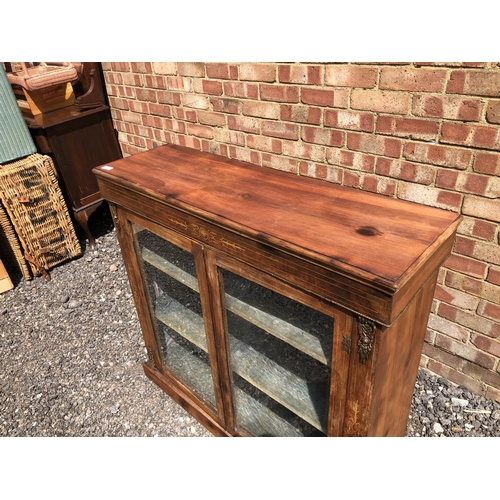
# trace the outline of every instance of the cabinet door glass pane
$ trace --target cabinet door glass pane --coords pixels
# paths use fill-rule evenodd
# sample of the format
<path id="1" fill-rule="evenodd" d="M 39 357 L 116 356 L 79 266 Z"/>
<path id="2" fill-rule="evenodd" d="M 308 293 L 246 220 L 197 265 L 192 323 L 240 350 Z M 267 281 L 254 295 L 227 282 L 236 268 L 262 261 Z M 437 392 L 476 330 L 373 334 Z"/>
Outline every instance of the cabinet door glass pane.
<path id="1" fill-rule="evenodd" d="M 160 352 L 164 366 L 215 406 L 215 395 L 208 353 L 207 343 L 195 264 L 193 255 L 143 228 L 134 224 L 137 243 L 142 260 L 147 287 L 155 317 Z"/>
<path id="2" fill-rule="evenodd" d="M 257 436 L 322 436 L 326 435 L 329 394 L 330 369 L 333 337 L 333 318 L 289 298 L 221 268 L 225 296 L 225 301 L 236 420 L 238 426 Z"/>

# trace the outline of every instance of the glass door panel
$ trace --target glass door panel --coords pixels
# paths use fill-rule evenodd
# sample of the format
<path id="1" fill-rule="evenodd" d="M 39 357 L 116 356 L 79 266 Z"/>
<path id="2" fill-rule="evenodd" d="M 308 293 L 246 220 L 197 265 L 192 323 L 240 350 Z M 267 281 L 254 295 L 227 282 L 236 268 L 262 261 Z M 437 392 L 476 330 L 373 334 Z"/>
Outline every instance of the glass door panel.
<path id="1" fill-rule="evenodd" d="M 236 425 L 257 436 L 326 436 L 329 395 L 329 386 L 333 336 L 333 318 L 272 290 L 224 269 L 221 269 L 225 301 L 231 368 L 234 387 L 234 405 Z"/>
<path id="2" fill-rule="evenodd" d="M 208 352 L 206 335 L 194 258 L 192 254 L 136 224 L 133 224 L 136 242 L 140 254 L 146 283 L 155 317 L 157 335 L 162 359 L 164 366 L 211 403 L 215 408 L 216 404 L 213 381 Z"/>

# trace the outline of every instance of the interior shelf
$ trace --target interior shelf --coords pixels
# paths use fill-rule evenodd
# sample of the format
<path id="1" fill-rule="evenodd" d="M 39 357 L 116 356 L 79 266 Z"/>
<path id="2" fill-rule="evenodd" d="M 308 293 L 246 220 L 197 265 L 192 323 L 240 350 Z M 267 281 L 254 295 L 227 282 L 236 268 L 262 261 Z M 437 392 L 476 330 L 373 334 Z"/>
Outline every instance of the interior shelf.
<path id="1" fill-rule="evenodd" d="M 168 345 L 168 365 L 180 375 L 183 381 L 187 383 L 201 395 L 208 395 L 213 394 L 214 390 L 210 367 L 208 363 L 196 356 L 193 352 L 175 341 L 171 341 Z"/>
<path id="2" fill-rule="evenodd" d="M 234 391 L 240 410 L 238 415 L 241 423 L 244 428 L 256 436 L 265 436 L 267 435 L 289 437 L 300 437 L 304 435 L 293 426 L 242 390 L 235 386 Z M 196 373 L 196 377 L 188 381 L 196 389 L 201 393 L 206 393 L 212 382 L 209 366 L 199 358 L 195 356 L 186 348 L 173 341 L 169 346 L 171 358 L 174 366 L 184 365 L 188 365 L 192 373 Z"/>
<path id="3" fill-rule="evenodd" d="M 315 387 L 282 367 L 243 342 L 231 337 L 231 361 L 233 370 L 239 375 L 260 390 L 316 428 L 326 433 L 326 424 L 325 420 L 326 408 L 318 407 L 318 402 L 326 400 L 323 394 L 315 396 Z M 156 318 L 201 349 L 208 352 L 203 321 L 201 317 L 167 295 L 163 295 L 158 301 L 156 307 Z"/>
<path id="4" fill-rule="evenodd" d="M 318 338 L 299 328 L 285 321 L 270 314 L 260 310 L 228 294 L 225 294 L 225 300 L 227 309 L 272 335 L 284 341 L 308 355 L 326 365 L 328 364 L 328 359 Z M 142 250 L 143 259 L 150 264 L 197 292 L 199 292 L 198 282 L 196 278 L 145 247 Z"/>

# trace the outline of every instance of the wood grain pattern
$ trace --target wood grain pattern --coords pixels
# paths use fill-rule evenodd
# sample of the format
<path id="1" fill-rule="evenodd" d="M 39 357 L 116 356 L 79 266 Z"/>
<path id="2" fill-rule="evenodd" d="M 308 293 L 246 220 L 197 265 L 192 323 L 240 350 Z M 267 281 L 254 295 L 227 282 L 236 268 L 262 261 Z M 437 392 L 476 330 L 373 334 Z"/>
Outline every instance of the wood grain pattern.
<path id="1" fill-rule="evenodd" d="M 342 436 L 358 437 L 367 436 L 367 432 L 372 405 L 373 387 L 373 379 L 375 372 L 379 350 L 378 346 L 381 337 L 385 332 L 379 329 L 376 333 L 372 350 L 366 362 L 362 364 L 359 361 L 359 356 L 357 346 L 359 332 L 358 327 L 358 321 L 354 320 L 351 339 L 351 349 L 349 362 L 346 399 L 344 417 L 344 422 L 342 432 Z M 388 383 L 394 383 L 395 379 Z M 397 398 L 397 393 L 393 395 Z"/>
<path id="2" fill-rule="evenodd" d="M 337 310 L 334 316 L 334 333 L 332 351 L 332 365 L 330 385 L 330 395 L 328 419 L 328 436 L 343 436 L 346 401 L 348 384 L 349 362 L 351 353 L 353 348 L 352 341 L 352 335 L 354 320 L 352 315 L 345 311 Z"/>
<path id="3" fill-rule="evenodd" d="M 153 365 L 160 367 L 162 362 L 157 346 L 157 338 L 152 315 L 150 314 L 151 304 L 143 286 L 143 280 L 142 269 L 137 265 L 138 257 L 134 243 L 132 224 L 128 222 L 125 216 L 123 216 L 114 221 L 117 236 L 123 255 L 127 256 L 124 262 L 136 306 L 139 320 L 143 330 L 143 336 L 148 355 L 148 362 Z M 118 217 L 121 212 L 121 208 L 115 207 L 111 203 L 111 207 Z"/>
<path id="4" fill-rule="evenodd" d="M 146 153 L 138 154 L 108 165 L 112 170 L 95 169 L 96 175 L 115 178 L 183 210 L 214 221 L 234 231 L 252 236 L 339 269 L 362 280 L 378 281 L 394 289 L 407 278 L 406 273 L 420 262 L 424 253 L 452 226 L 456 226 L 461 218 L 458 214 L 339 186 L 245 163 L 176 146 L 162 146 Z"/>

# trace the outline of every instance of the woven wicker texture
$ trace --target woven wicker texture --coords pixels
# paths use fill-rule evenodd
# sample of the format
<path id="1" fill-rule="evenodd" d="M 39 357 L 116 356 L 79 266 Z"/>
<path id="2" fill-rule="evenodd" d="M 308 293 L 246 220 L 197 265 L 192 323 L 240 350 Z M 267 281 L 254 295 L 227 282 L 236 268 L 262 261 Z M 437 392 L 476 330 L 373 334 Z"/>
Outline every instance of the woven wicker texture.
<path id="1" fill-rule="evenodd" d="M 32 276 L 29 269 L 20 246 L 16 233 L 1 203 L 0 204 L 0 246 L 2 250 L 2 256 L 6 258 L 11 264 L 16 264 L 25 279 L 30 280 Z"/>
<path id="2" fill-rule="evenodd" d="M 24 250 L 24 256 L 29 263 L 34 275 L 38 275 L 60 263 L 75 257 L 81 254 L 81 248 L 78 240 L 56 177 L 54 165 L 50 157 L 39 154 L 33 154 L 21 160 L 2 165 L 0 169 L 0 198 L 9 216 L 13 226 Z"/>

